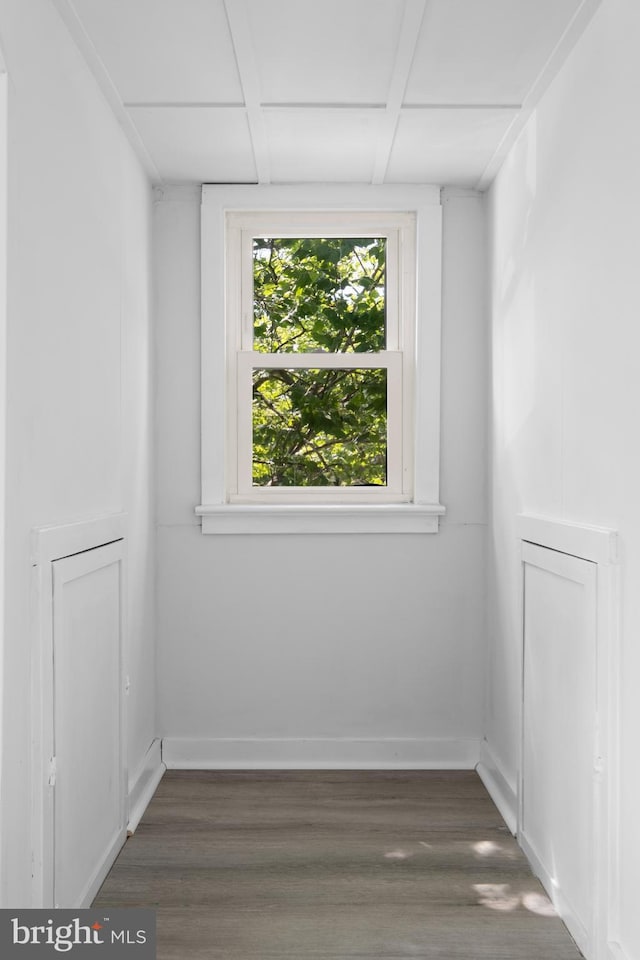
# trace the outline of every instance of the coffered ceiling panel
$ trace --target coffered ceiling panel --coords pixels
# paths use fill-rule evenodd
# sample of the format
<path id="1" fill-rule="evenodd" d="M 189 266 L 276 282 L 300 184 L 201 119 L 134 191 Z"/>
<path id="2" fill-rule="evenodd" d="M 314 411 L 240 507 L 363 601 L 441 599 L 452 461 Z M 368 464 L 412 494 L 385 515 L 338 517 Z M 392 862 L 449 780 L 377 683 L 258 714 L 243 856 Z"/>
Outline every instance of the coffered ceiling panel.
<path id="1" fill-rule="evenodd" d="M 169 182 L 255 182 L 257 178 L 247 120 L 244 110 L 235 108 L 180 107 L 172 108 L 135 107 L 130 109 L 132 119 L 163 180 Z"/>
<path id="2" fill-rule="evenodd" d="M 580 5 L 580 0 L 535 0 L 531 3 L 520 0 L 429 0 L 426 7 L 404 99 L 408 104 L 521 104 Z"/>
<path id="3" fill-rule="evenodd" d="M 312 111 L 271 109 L 265 112 L 272 180 L 276 182 L 371 182 L 380 111 L 368 111 L 317 109 Z"/>
<path id="4" fill-rule="evenodd" d="M 405 110 L 401 117 L 387 172 L 387 182 L 420 183 L 451 183 L 465 187 L 474 187 L 478 177 L 488 164 L 497 146 L 514 118 L 516 111 L 508 109 L 439 109 L 429 111 Z"/>
<path id="5" fill-rule="evenodd" d="M 124 103 L 179 103 L 188 102 L 243 103 L 243 96 L 223 0 L 71 0 L 96 50 Z"/>
<path id="6" fill-rule="evenodd" d="M 386 0 L 328 0 L 321 2 L 302 2 L 298 0 L 250 0 L 248 7 L 262 103 L 319 103 L 380 104 L 385 103 L 391 78 L 403 11 L 403 3 Z"/>

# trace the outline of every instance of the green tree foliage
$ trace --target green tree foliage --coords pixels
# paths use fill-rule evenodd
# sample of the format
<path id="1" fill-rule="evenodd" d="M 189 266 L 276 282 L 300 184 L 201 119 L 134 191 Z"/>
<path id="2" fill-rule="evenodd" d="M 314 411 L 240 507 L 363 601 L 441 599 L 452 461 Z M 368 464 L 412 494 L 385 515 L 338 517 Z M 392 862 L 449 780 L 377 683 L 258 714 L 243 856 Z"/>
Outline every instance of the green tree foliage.
<path id="1" fill-rule="evenodd" d="M 386 481 L 386 369 L 360 368 L 355 355 L 353 368 L 314 368 L 311 355 L 309 367 L 280 369 L 266 366 L 253 372 L 253 483 L 260 486 L 331 486 L 384 485 Z M 254 240 L 254 350 L 264 353 L 369 353 L 385 350 L 385 240 L 368 238 L 312 238 L 282 239 L 262 238 Z"/>

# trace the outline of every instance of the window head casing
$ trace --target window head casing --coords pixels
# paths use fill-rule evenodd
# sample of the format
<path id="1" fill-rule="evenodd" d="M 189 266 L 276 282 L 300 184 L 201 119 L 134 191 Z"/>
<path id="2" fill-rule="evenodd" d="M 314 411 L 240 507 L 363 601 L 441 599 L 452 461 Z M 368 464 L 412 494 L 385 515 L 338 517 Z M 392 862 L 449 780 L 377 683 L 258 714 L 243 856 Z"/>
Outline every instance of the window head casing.
<path id="1" fill-rule="evenodd" d="M 202 213 L 202 395 L 203 505 L 196 510 L 203 518 L 203 532 L 330 532 L 334 530 L 433 532 L 444 509 L 438 503 L 440 280 L 440 204 L 436 188 L 334 187 L 204 187 Z"/>

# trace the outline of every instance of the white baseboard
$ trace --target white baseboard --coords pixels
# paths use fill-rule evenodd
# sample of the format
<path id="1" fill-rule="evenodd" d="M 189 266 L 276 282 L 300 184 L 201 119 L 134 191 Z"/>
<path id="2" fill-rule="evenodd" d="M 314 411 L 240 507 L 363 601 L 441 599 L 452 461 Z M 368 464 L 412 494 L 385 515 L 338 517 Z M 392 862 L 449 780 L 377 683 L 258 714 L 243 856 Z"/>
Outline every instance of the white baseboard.
<path id="1" fill-rule="evenodd" d="M 78 904 L 61 904 L 62 907 L 70 907 L 73 909 L 84 909 L 90 907 L 100 889 L 120 851 L 126 840 L 126 832 L 123 827 L 117 833 L 110 844 L 97 868 L 93 873 L 85 888 L 84 892 L 80 898 Z"/>
<path id="2" fill-rule="evenodd" d="M 486 741 L 482 742 L 480 749 L 480 760 L 476 768 L 478 773 L 488 792 L 504 820 L 511 833 L 515 836 L 517 832 L 517 796 L 516 791 L 509 782 L 500 764 L 495 757 Z"/>
<path id="3" fill-rule="evenodd" d="M 191 739 L 165 738 L 162 745 L 162 759 L 167 769 L 474 769 L 479 758 L 480 741 L 475 739 L 356 738 L 289 738 L 283 739 L 249 738 Z"/>
<path id="4" fill-rule="evenodd" d="M 129 784 L 128 803 L 128 816 L 127 831 L 128 835 L 133 834 L 139 823 L 166 769 L 161 757 L 161 741 L 157 738 L 152 743 Z"/>

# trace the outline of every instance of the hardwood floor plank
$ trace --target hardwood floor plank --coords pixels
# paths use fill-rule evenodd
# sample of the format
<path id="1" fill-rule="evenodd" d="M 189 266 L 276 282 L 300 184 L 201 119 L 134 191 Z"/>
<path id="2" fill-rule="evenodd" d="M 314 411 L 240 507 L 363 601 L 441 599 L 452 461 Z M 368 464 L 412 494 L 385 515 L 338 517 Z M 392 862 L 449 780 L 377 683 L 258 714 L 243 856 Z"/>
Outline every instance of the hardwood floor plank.
<path id="1" fill-rule="evenodd" d="M 409 958 L 460 960 L 575 960 L 581 956 L 547 899 L 475 772 L 433 771 L 174 771 L 166 773 L 135 835 L 126 844 L 94 903 L 101 906 L 149 906 L 158 909 L 158 960 L 354 960 L 405 960 Z"/>

